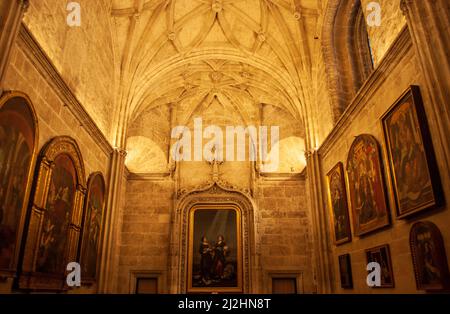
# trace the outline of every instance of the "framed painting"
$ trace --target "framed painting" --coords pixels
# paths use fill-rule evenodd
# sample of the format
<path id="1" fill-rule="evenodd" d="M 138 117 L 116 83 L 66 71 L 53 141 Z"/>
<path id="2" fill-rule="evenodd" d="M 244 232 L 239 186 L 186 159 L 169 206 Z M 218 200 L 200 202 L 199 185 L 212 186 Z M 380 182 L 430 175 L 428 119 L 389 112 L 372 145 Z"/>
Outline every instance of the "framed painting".
<path id="1" fill-rule="evenodd" d="M 19 287 L 24 289 L 43 290 L 63 290 L 67 288 L 65 278 L 67 263 L 78 261 L 77 256 L 81 223 L 82 209 L 85 192 L 85 179 L 83 162 L 81 154 L 75 141 L 68 137 L 57 137 L 50 141 L 42 150 L 38 164 L 38 170 L 34 185 L 22 265 L 22 270 L 19 280 Z"/>
<path id="2" fill-rule="evenodd" d="M 16 272 L 27 207 L 30 194 L 38 141 L 38 127 L 36 115 L 30 100 L 26 95 L 18 92 L 7 92 L 0 98 L 0 277 L 13 277 Z"/>
<path id="3" fill-rule="evenodd" d="M 238 207 L 225 205 L 210 207 L 212 206 L 196 206 L 191 209 L 189 215 L 189 245 L 187 281 L 188 283 L 187 293 L 212 292 L 243 292 L 242 277 L 242 252 L 241 219 L 241 211 Z"/>
<path id="4" fill-rule="evenodd" d="M 348 155 L 347 166 L 347 172 L 349 188 L 349 196 L 352 215 L 353 227 L 355 235 L 360 236 L 384 227 L 390 225 L 390 218 L 387 199 L 385 189 L 380 150 L 377 140 L 371 135 L 364 134 L 356 137 L 352 144 Z"/>
<path id="5" fill-rule="evenodd" d="M 383 127 L 388 157 L 394 197 L 396 204 L 396 213 L 398 218 L 403 218 L 426 209 L 440 206 L 443 202 L 443 194 L 430 136 L 419 87 L 415 86 L 410 86 L 382 118 Z"/>
<path id="6" fill-rule="evenodd" d="M 389 244 L 379 246 L 366 250 L 367 264 L 374 262 L 378 263 L 380 266 L 381 285 L 376 288 L 392 288 L 395 286 L 394 281 L 394 277 L 391 258 Z"/>
<path id="7" fill-rule="evenodd" d="M 430 222 L 416 222 L 412 227 L 410 233 L 410 244 L 411 252 L 417 287 L 418 290 L 437 291 L 447 290 L 450 289 L 450 277 L 443 238 L 440 231 L 436 225 Z"/>
<path id="8" fill-rule="evenodd" d="M 339 266 L 340 280 L 341 284 L 341 288 L 346 289 L 352 289 L 353 287 L 353 282 L 351 266 L 351 261 L 350 254 L 344 254 L 339 256 L 338 255 Z"/>
<path id="9" fill-rule="evenodd" d="M 101 245 L 103 220 L 106 200 L 106 189 L 104 177 L 99 171 L 90 175 L 88 182 L 87 195 L 85 200 L 83 224 L 82 241 L 80 258 L 80 262 L 82 273 L 82 280 L 86 283 L 92 283 L 96 281 L 98 272 L 99 260 L 101 252 Z"/>
<path id="10" fill-rule="evenodd" d="M 350 223 L 347 199 L 343 166 L 344 165 L 340 162 L 327 174 L 328 194 L 331 228 L 332 231 L 334 242 L 337 245 L 351 241 L 351 234 Z"/>

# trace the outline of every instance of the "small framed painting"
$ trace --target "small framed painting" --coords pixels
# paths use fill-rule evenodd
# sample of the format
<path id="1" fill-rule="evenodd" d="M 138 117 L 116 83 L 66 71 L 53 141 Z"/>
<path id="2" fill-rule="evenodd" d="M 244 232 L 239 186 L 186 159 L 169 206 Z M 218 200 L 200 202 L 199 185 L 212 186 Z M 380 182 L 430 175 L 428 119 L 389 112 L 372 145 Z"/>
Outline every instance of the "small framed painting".
<path id="1" fill-rule="evenodd" d="M 329 208 L 330 210 L 330 218 L 331 226 L 334 242 L 337 245 L 351 241 L 351 233 L 349 215 L 346 191 L 344 175 L 343 165 L 340 161 L 327 175 Z"/>
<path id="2" fill-rule="evenodd" d="M 339 263 L 339 270 L 340 276 L 341 288 L 346 289 L 352 289 L 353 287 L 353 283 L 351 265 L 351 261 L 350 254 L 343 254 L 345 255 L 341 255 L 338 257 Z"/>
<path id="3" fill-rule="evenodd" d="M 443 202 L 443 194 L 430 136 L 419 87 L 412 85 L 388 111 L 382 118 L 384 134 L 389 162 L 392 184 L 396 205 L 397 218 L 403 218 L 426 209 L 440 206 Z"/>
<path id="4" fill-rule="evenodd" d="M 446 290 L 450 288 L 450 278 L 445 248 L 442 236 L 440 231 L 436 225 L 430 222 L 416 222 L 412 227 L 410 233 L 410 245 L 417 286 L 417 290 L 438 291 Z"/>
<path id="5" fill-rule="evenodd" d="M 369 249 L 366 250 L 367 264 L 374 262 L 380 264 L 380 273 L 381 285 L 374 287 L 381 288 L 394 288 L 394 278 L 392 265 L 389 245 L 386 244 Z"/>

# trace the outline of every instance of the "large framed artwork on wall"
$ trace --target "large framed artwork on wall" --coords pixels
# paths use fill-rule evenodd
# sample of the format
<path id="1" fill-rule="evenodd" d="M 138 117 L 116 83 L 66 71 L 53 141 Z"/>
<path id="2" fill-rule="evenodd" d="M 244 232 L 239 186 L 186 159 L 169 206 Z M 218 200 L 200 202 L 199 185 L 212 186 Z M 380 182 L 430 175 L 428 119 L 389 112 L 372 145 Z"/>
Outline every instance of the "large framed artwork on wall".
<path id="1" fill-rule="evenodd" d="M 82 217 L 82 210 L 85 193 L 85 175 L 83 161 L 79 148 L 75 141 L 68 137 L 58 137 L 53 139 L 42 149 L 38 162 L 38 168 L 33 187 L 32 201 L 29 216 L 29 220 L 22 264 L 22 271 L 19 278 L 19 287 L 23 289 L 48 290 L 62 290 L 66 288 L 65 272 L 68 263 L 77 261 L 79 239 Z"/>
<path id="2" fill-rule="evenodd" d="M 345 183 L 343 164 L 339 161 L 327 175 L 328 193 L 331 226 L 334 242 L 337 245 L 351 241 L 351 233 L 348 206 Z"/>
<path id="3" fill-rule="evenodd" d="M 82 241 L 80 258 L 80 262 L 82 273 L 82 279 L 84 283 L 92 283 L 96 281 L 98 272 L 99 260 L 101 253 L 101 243 L 103 227 L 103 220 L 106 201 L 106 189 L 104 177 L 99 171 L 90 175 L 88 182 L 87 195 L 85 200 L 83 224 Z"/>
<path id="4" fill-rule="evenodd" d="M 428 221 L 424 222 L 420 221 L 415 223 L 412 227 L 410 233 L 410 245 L 416 279 L 417 289 L 431 291 L 440 291 L 450 289 L 450 277 L 443 238 L 438 227 L 434 224 Z"/>
<path id="5" fill-rule="evenodd" d="M 390 224 L 390 218 L 387 199 L 385 189 L 380 150 L 377 140 L 371 135 L 364 134 L 356 137 L 352 144 L 348 155 L 347 164 L 347 172 L 349 188 L 349 193 L 350 205 L 352 214 L 353 228 L 355 235 L 360 236 L 387 226 Z"/>
<path id="6" fill-rule="evenodd" d="M 393 191 L 396 204 L 397 218 L 403 218 L 426 209 L 440 206 L 443 202 L 443 194 L 430 136 L 419 87 L 411 86 L 382 117 L 382 121 L 389 162 Z"/>
<path id="7" fill-rule="evenodd" d="M 241 223 L 241 211 L 238 207 L 233 205 L 203 206 L 199 205 L 194 207 L 190 210 L 189 217 L 188 265 L 187 280 L 188 285 L 187 290 L 188 293 L 203 292 L 234 292 L 238 293 L 243 291 L 242 276 L 242 246 Z"/>
<path id="8" fill-rule="evenodd" d="M 38 143 L 38 125 L 36 115 L 30 99 L 24 94 L 17 92 L 7 92 L 0 98 L 0 276 L 9 277 L 16 274 L 21 241 L 31 186 Z"/>

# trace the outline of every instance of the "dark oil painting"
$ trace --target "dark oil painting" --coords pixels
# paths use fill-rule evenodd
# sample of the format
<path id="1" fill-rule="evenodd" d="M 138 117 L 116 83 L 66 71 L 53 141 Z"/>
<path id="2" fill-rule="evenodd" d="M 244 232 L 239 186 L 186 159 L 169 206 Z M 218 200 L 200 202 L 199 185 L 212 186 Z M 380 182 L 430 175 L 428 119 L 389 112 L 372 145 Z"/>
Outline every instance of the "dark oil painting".
<path id="1" fill-rule="evenodd" d="M 30 172 L 35 143 L 35 124 L 32 113 L 24 99 L 19 97 L 8 98 L 5 103 L 0 103 L 0 270 L 13 270 L 15 267 L 15 258 L 18 248 L 17 240 L 21 222 L 21 218 L 27 204 L 27 185 L 29 184 Z"/>
<path id="2" fill-rule="evenodd" d="M 331 210 L 331 216 L 332 228 L 334 235 L 334 240 L 335 244 L 340 244 L 348 242 L 351 240 L 351 233 L 347 200 L 343 167 L 342 163 L 338 163 L 327 175 L 328 183 L 328 188 L 329 206 Z"/>
<path id="3" fill-rule="evenodd" d="M 231 209 L 199 209 L 193 212 L 191 224 L 194 230 L 191 230 L 192 239 L 191 266 L 192 271 L 191 288 L 217 289 L 218 290 L 238 287 L 241 274 L 240 264 L 238 261 L 240 258 L 240 236 L 238 233 L 238 226 L 240 219 L 238 211 Z"/>
<path id="4" fill-rule="evenodd" d="M 341 285 L 341 288 L 345 289 L 349 289 L 353 288 L 353 282 L 351 265 L 351 261 L 350 254 L 343 254 L 338 257 L 339 263 L 339 269 Z"/>
<path id="5" fill-rule="evenodd" d="M 439 204 L 440 184 L 438 175 L 433 176 L 435 167 L 435 163 L 433 151 L 428 135 L 428 130 L 419 89 L 417 86 L 412 86 L 407 91 L 382 119 L 385 137 L 390 165 L 393 189 L 395 197 L 397 210 L 397 217 L 403 217 Z"/>
<path id="6" fill-rule="evenodd" d="M 374 137 L 370 135 L 358 135 L 354 141 L 349 152 L 347 164 L 347 169 L 349 185 L 351 210 L 353 217 L 354 233 L 359 236 L 381 228 L 390 224 L 390 220 L 384 184 L 380 154 L 378 143 Z"/>
<path id="7" fill-rule="evenodd" d="M 431 291 L 435 290 L 440 291 L 450 289 L 450 278 L 446 254 L 442 236 L 437 226 L 430 222 L 417 222 L 412 227 L 410 233 L 410 244 L 416 280 L 417 289 L 422 290 L 427 290 Z"/>
<path id="8" fill-rule="evenodd" d="M 68 239 L 68 228 L 71 221 L 76 187 L 76 171 L 72 160 L 67 154 L 60 154 L 54 161 L 54 165 L 45 209 L 46 209 L 44 217 L 38 250 L 36 268 L 37 272 L 56 274 L 64 273 L 66 265 L 66 250 Z"/>
<path id="9" fill-rule="evenodd" d="M 99 172 L 90 177 L 88 185 L 88 195 L 85 204 L 85 213 L 83 231 L 82 242 L 81 265 L 83 277 L 92 280 L 96 279 L 101 236 L 103 213 L 105 205 L 105 185 L 103 177 Z"/>
<path id="10" fill-rule="evenodd" d="M 380 266 L 381 284 L 380 288 L 394 288 L 394 277 L 391 258 L 389 245 L 386 244 L 379 246 L 366 250 L 367 264 L 374 262 L 378 263 Z"/>

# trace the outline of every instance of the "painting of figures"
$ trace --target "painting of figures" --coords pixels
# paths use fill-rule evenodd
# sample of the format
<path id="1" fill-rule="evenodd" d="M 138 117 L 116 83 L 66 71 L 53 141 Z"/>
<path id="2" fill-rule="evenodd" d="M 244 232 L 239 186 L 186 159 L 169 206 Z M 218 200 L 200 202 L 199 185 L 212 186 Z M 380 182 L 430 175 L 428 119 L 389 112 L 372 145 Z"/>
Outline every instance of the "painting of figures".
<path id="1" fill-rule="evenodd" d="M 14 94 L 7 94 L 0 101 L 0 272 L 14 272 L 16 268 L 18 252 L 23 225 L 24 215 L 28 201 L 30 187 L 31 183 L 33 160 L 35 153 L 37 127 L 36 125 L 33 111 L 27 99 Z"/>
<path id="2" fill-rule="evenodd" d="M 389 159 L 393 189 L 396 202 L 397 217 L 402 218 L 425 209 L 438 206 L 442 201 L 442 192 L 438 172 L 436 167 L 434 154 L 429 135 L 421 98 L 419 87 L 411 86 L 386 114 L 382 119 L 387 150 Z"/>
<path id="3" fill-rule="evenodd" d="M 327 174 L 328 188 L 329 206 L 331 213 L 332 230 L 333 230 L 335 244 L 342 244 L 351 241 L 351 234 L 349 216 L 347 199 L 343 167 L 342 163 L 339 163 Z"/>
<path id="4" fill-rule="evenodd" d="M 240 211 L 233 208 L 214 209 L 202 208 L 198 208 L 191 211 L 190 220 L 191 231 L 190 236 L 189 285 L 190 291 L 216 291 L 220 292 L 241 291 L 241 278 L 242 274 L 240 222 Z"/>
<path id="5" fill-rule="evenodd" d="M 105 206 L 105 182 L 101 173 L 94 173 L 90 178 L 88 182 L 88 192 L 85 204 L 85 213 L 82 239 L 81 262 L 82 273 L 85 280 L 95 281 L 97 275 L 98 257 L 99 259 L 102 225 L 103 217 L 103 213 Z"/>
<path id="6" fill-rule="evenodd" d="M 68 230 L 72 215 L 76 185 L 76 176 L 75 167 L 70 157 L 65 154 L 61 154 L 55 160 L 47 198 L 46 207 L 39 244 L 36 268 L 37 272 L 48 273 L 64 273 L 66 260 L 66 244 L 68 236 Z"/>
<path id="7" fill-rule="evenodd" d="M 347 170 L 349 185 L 350 201 L 353 220 L 354 232 L 358 236 L 368 233 L 386 226 L 390 224 L 390 219 L 385 191 L 380 154 L 378 143 L 374 137 L 370 135 L 358 135 L 355 139 L 349 151 L 347 163 Z"/>

